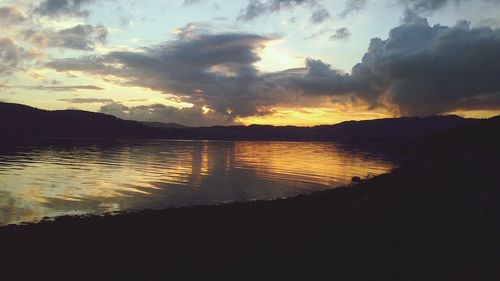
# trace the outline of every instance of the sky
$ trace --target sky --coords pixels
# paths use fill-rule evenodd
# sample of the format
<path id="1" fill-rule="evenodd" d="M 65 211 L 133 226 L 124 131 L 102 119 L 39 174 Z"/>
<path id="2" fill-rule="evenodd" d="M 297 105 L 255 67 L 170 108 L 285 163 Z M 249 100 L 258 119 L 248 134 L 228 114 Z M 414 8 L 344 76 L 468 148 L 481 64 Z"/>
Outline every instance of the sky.
<path id="1" fill-rule="evenodd" d="M 16 0 L 0 0 L 0 101 L 24 104 L 47 110 L 78 109 L 110 114 L 125 119 L 171 123 L 195 126 L 250 124 L 292 125 L 308 126 L 387 117 L 456 114 L 467 117 L 484 118 L 500 114 L 500 0 L 237 0 L 233 1 L 211 0 L 44 0 L 38 1 Z"/>

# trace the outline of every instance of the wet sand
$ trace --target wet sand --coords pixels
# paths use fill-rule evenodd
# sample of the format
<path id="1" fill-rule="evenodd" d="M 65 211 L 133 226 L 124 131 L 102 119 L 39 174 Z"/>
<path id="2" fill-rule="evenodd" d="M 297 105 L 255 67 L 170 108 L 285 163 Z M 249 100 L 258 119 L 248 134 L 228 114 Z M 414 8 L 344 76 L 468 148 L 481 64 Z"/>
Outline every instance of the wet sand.
<path id="1" fill-rule="evenodd" d="M 80 218 L 62 217 L 54 221 L 22 226 L 11 226 L 0 229 L 0 280 L 453 280 L 500 280 L 500 158 L 490 153 L 482 155 L 455 153 L 431 153 L 422 157 L 416 157 L 391 173 L 373 178 L 352 186 L 281 200 L 139 212 L 113 216 Z"/>

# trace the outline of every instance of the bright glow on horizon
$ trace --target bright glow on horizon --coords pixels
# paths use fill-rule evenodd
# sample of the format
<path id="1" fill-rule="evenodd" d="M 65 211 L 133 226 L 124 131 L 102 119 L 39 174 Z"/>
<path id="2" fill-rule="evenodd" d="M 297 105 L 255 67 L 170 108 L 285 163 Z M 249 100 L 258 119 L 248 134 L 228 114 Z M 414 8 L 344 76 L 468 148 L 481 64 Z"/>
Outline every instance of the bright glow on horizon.
<path id="1" fill-rule="evenodd" d="M 259 125 L 266 125 L 283 126 L 290 125 L 303 126 L 330 125 L 340 123 L 344 121 L 358 120 L 367 120 L 383 118 L 391 116 L 389 113 L 382 111 L 378 112 L 374 111 L 355 111 L 351 112 L 339 110 L 335 110 L 331 108 L 303 108 L 299 109 L 295 108 L 288 108 L 275 108 L 273 114 L 264 116 L 241 118 L 237 120 L 246 125 L 256 124 Z"/>
<path id="2" fill-rule="evenodd" d="M 347 9 L 345 0 L 326 0 L 310 5 L 307 1 L 275 9 L 265 9 L 256 14 L 244 14 L 249 1 L 243 0 L 220 3 L 214 0 L 193 1 L 190 5 L 183 0 L 167 1 L 157 0 L 149 1 L 147 7 L 134 0 L 92 1 L 79 7 L 64 7 L 66 1 L 44 6 L 49 0 L 26 1 L 22 0 L 0 0 L 1 17 L 0 23 L 5 26 L 0 33 L 0 50 L 10 50 L 4 55 L 0 52 L 0 101 L 24 104 L 50 110 L 73 108 L 97 112 L 109 104 L 131 108 L 163 106 L 165 110 L 192 108 L 191 115 L 202 119 L 192 123 L 203 124 L 258 124 L 307 126 L 338 123 L 347 120 L 362 120 L 397 116 L 397 110 L 380 109 L 378 105 L 367 106 L 358 102 L 345 108 L 333 102 L 325 104 L 324 99 L 342 98 L 349 94 L 341 91 L 352 84 L 335 81 L 334 69 L 342 73 L 350 73 L 353 66 L 361 62 L 373 38 L 387 39 L 390 30 L 403 23 L 405 5 L 392 1 L 368 1 L 364 6 L 341 15 Z M 467 20 L 470 24 L 462 22 L 461 28 L 489 27 L 494 29 L 500 27 L 500 11 L 492 0 L 462 1 L 456 5 L 445 5 L 437 10 L 425 12 L 430 27 L 436 25 L 453 28 L 458 21 Z M 479 93 L 467 94 L 472 107 L 445 106 L 431 113 L 454 114 L 466 117 L 485 118 L 500 114 L 498 88 Z M 329 65 L 329 74 L 316 62 L 313 82 L 297 81 L 308 74 L 307 59 Z M 156 114 L 159 122 L 178 122 L 187 118 L 174 119 L 175 114 Z M 322 8 L 329 13 L 321 18 L 313 18 L 313 13 Z M 404 95 L 398 102 L 420 102 L 419 98 L 407 99 Z M 304 86 L 313 92 L 304 93 L 294 88 Z M 271 114 L 262 115 L 261 106 L 266 106 Z M 328 90 L 319 85 L 329 78 Z M 404 111 L 421 115 L 428 111 L 410 111 Z M 42 6 L 52 10 L 39 10 Z M 392 86 L 401 84 L 397 80 Z M 412 33 L 419 40 L 425 40 Z"/>

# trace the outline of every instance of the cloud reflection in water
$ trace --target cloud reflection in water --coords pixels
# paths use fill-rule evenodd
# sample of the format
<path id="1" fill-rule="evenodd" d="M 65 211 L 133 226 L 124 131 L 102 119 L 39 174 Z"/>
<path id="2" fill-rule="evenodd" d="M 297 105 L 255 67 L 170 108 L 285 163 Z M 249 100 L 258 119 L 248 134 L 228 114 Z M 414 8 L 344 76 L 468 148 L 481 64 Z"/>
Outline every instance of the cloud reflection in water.
<path id="1" fill-rule="evenodd" d="M 132 209 L 155 208 L 217 203 L 244 200 L 280 198 L 306 192 L 337 187 L 350 182 L 352 176 L 363 176 L 380 174 L 389 171 L 394 165 L 381 156 L 348 149 L 336 143 L 286 142 L 226 142 L 192 141 L 115 141 L 102 143 L 75 141 L 68 141 L 63 143 L 26 146 L 0 152 L 0 223 L 5 224 L 40 219 L 45 216 L 56 216 L 70 214 L 95 214 Z"/>

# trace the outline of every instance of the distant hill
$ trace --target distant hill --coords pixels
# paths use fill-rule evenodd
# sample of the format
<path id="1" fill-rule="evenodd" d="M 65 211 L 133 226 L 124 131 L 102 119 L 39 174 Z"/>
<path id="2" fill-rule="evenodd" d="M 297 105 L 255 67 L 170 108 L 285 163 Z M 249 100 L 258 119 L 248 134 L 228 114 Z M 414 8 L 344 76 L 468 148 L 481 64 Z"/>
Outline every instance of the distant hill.
<path id="1" fill-rule="evenodd" d="M 168 133 L 145 125 L 138 122 L 121 120 L 113 116 L 97 113 L 75 110 L 47 111 L 38 109 L 23 105 L 7 103 L 0 103 L 0 129 L 2 138 L 23 138 L 46 137 L 90 138 L 149 138 L 168 137 Z"/>
<path id="2" fill-rule="evenodd" d="M 337 138 L 345 140 L 368 139 L 396 139 L 421 137 L 460 127 L 467 124 L 474 123 L 477 119 L 468 119 L 453 115 L 438 115 L 426 117 L 411 117 L 391 118 L 361 121 L 351 121 L 343 122 L 339 124 L 331 126 L 320 126 L 312 128 L 318 135 L 325 136 L 333 136 Z"/>
<path id="3" fill-rule="evenodd" d="M 456 128 L 475 121 L 474 119 L 465 119 L 458 116 L 450 115 L 448 116 L 434 116 L 421 118 L 415 117 L 392 118 L 362 121 L 350 121 L 344 122 L 334 125 L 327 125 L 311 127 L 281 126 L 260 125 L 240 126 L 231 126 L 225 127 L 221 126 L 207 127 L 185 127 L 181 129 L 194 139 L 229 140 L 262 140 L 329 141 L 348 141 L 402 139 L 409 139 L 428 135 L 442 131 Z M 159 125 L 154 127 L 161 128 Z"/>
<path id="4" fill-rule="evenodd" d="M 152 122 L 140 122 L 148 126 L 156 128 L 160 128 L 165 129 L 165 128 L 170 129 L 172 128 L 181 129 L 187 128 L 187 126 L 182 125 L 175 123 L 170 123 Z"/>
<path id="5" fill-rule="evenodd" d="M 239 126 L 187 127 L 172 123 L 167 124 L 154 122 L 141 123 L 134 121 L 127 121 L 105 114 L 74 110 L 46 111 L 23 105 L 7 103 L 0 103 L 0 138 L 6 139 L 48 137 L 87 138 L 150 138 L 183 139 L 232 140 L 334 141 L 408 139 L 420 137 L 460 127 L 475 122 L 475 119 L 466 119 L 456 116 L 435 116 L 420 118 L 415 117 L 393 118 L 363 121 L 353 121 L 343 122 L 335 125 L 308 127 L 282 126 L 277 127 L 264 125 Z"/>
<path id="6" fill-rule="evenodd" d="M 427 137 L 424 139 L 424 143 L 438 149 L 442 148 L 460 150 L 472 152 L 485 151 L 493 153 L 500 153 L 500 116 L 496 116 L 488 119 L 479 120 L 465 125 L 458 128 L 442 131 Z"/>

